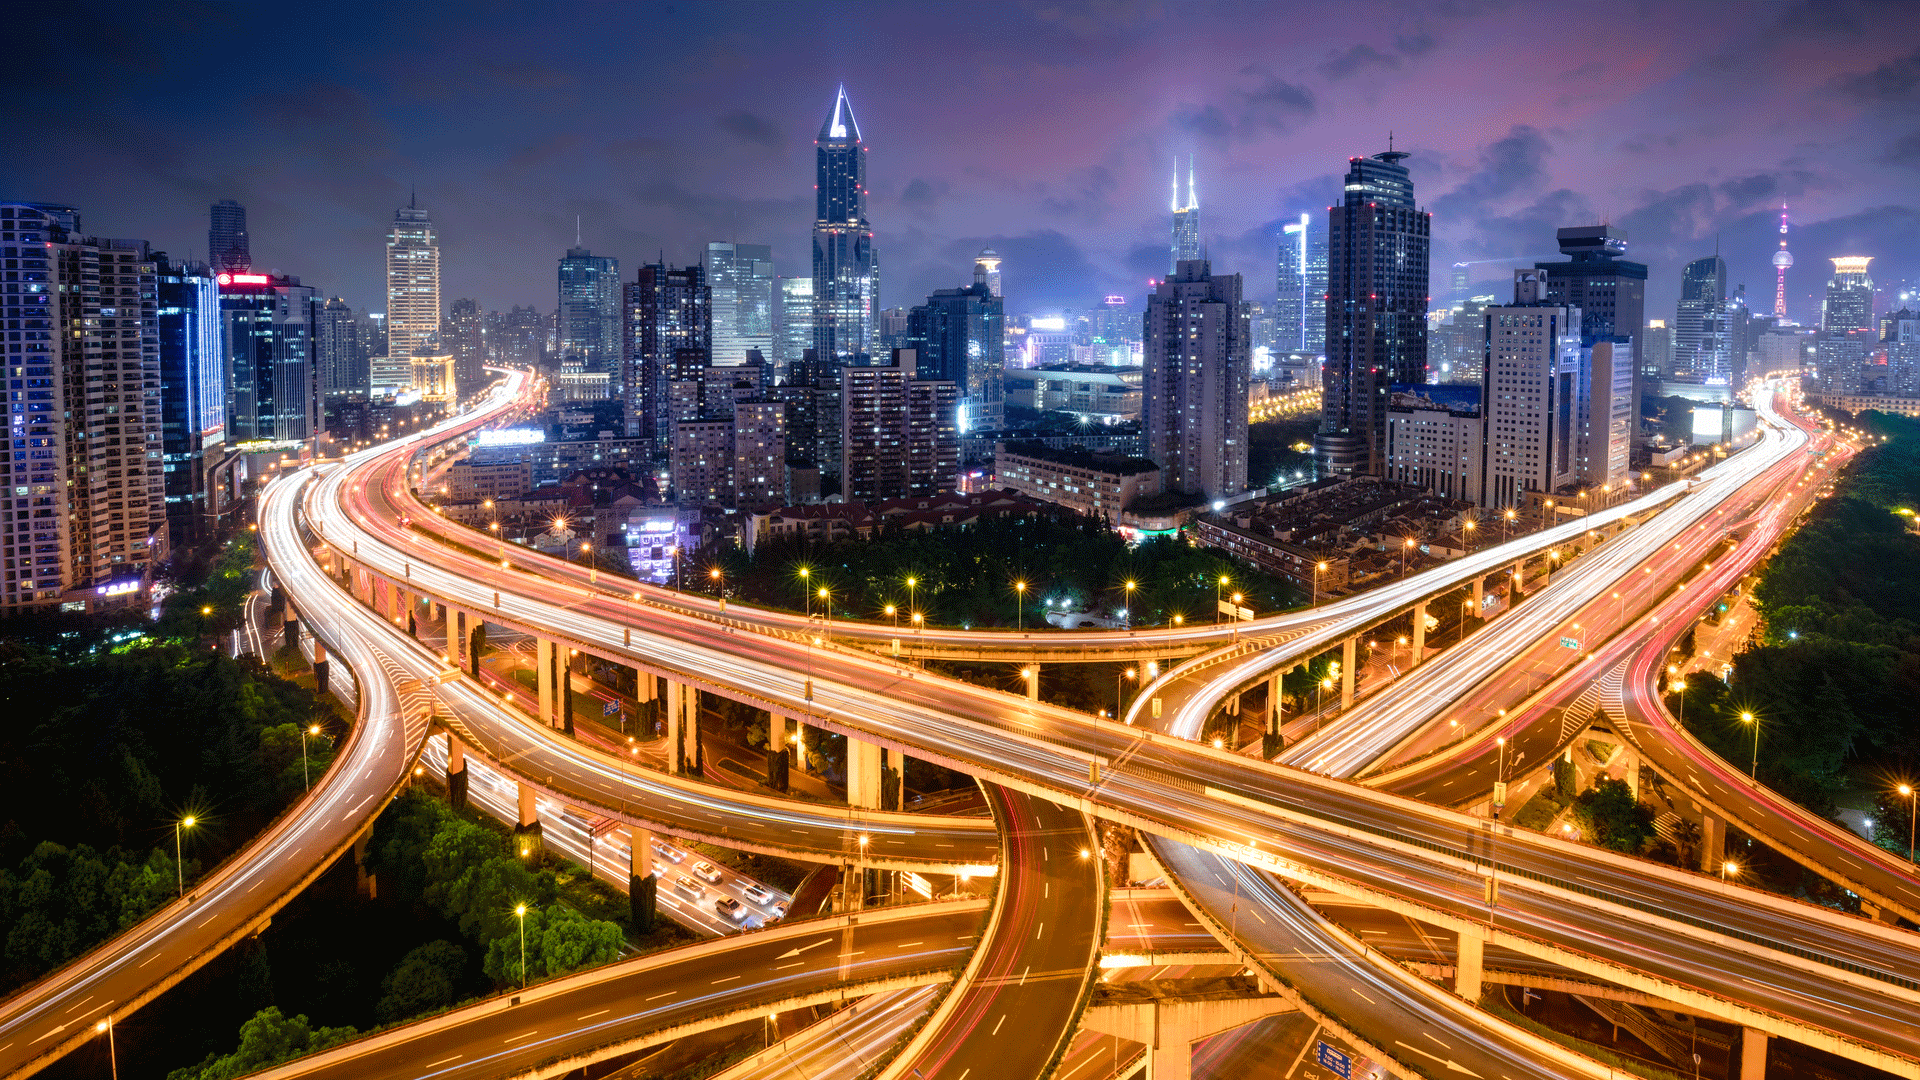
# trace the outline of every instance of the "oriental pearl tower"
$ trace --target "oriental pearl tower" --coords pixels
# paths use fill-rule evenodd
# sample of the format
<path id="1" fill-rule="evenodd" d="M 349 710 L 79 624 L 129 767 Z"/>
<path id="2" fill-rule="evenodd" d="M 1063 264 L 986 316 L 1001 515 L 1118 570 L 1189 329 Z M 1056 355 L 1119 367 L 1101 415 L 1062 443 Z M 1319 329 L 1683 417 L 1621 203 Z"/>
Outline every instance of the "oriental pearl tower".
<path id="1" fill-rule="evenodd" d="M 1787 247 L 1788 220 L 1787 207 L 1783 204 L 1779 229 L 1780 235 L 1779 248 L 1772 257 L 1772 262 L 1776 269 L 1776 295 L 1774 307 L 1774 315 L 1784 320 L 1787 314 L 1786 303 L 1785 278 L 1786 272 L 1794 263 L 1794 259 Z"/>

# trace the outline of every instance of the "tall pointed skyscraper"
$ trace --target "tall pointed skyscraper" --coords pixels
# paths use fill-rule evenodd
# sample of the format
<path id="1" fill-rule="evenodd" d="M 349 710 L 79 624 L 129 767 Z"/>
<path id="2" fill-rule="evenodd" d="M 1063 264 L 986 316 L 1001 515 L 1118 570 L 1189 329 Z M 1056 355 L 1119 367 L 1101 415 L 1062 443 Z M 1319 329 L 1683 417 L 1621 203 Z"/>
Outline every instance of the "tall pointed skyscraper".
<path id="1" fill-rule="evenodd" d="M 843 85 L 817 139 L 816 220 L 813 231 L 814 343 L 820 362 L 834 367 L 870 363 L 878 304 L 878 283 L 872 230 L 867 218 L 866 151 Z"/>
<path id="2" fill-rule="evenodd" d="M 1182 203 L 1179 183 L 1177 157 L 1174 162 L 1172 181 L 1171 273 L 1177 272 L 1180 261 L 1203 259 L 1200 233 L 1199 208 L 1193 159 L 1190 154 L 1189 173 L 1185 204 Z"/>
<path id="3" fill-rule="evenodd" d="M 388 232 L 386 249 L 388 357 L 410 357 L 436 340 L 441 320 L 439 255 L 436 232 L 426 211 L 417 207 L 417 200 L 410 199 L 409 206 L 398 209 Z"/>
<path id="4" fill-rule="evenodd" d="M 1341 205 L 1329 208 L 1329 256 L 1325 314 L 1326 362 L 1324 366 L 1322 428 L 1314 443 L 1324 471 L 1380 475 L 1385 465 L 1386 409 L 1391 384 L 1425 382 L 1427 362 L 1426 317 L 1428 298 L 1431 215 L 1416 208 L 1409 169 L 1401 163 L 1409 154 L 1391 150 L 1370 157 L 1350 159 Z"/>

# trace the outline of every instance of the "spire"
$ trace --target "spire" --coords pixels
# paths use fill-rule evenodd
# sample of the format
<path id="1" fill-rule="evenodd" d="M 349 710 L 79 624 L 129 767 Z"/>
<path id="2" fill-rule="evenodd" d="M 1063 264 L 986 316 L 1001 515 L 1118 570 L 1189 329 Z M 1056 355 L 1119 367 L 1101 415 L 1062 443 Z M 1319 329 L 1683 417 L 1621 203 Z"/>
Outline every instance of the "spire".
<path id="1" fill-rule="evenodd" d="M 829 116 L 823 125 L 819 136 L 821 140 L 835 139 L 842 140 L 850 138 L 857 142 L 861 140 L 861 135 L 846 94 L 844 83 L 838 89 L 835 102 Z"/>
<path id="2" fill-rule="evenodd" d="M 410 198 L 409 209 L 417 209 L 417 185 L 410 185 Z"/>
<path id="3" fill-rule="evenodd" d="M 581 232 L 581 216 L 576 214 L 576 247 L 580 247 L 582 243 Z"/>
<path id="4" fill-rule="evenodd" d="M 1197 210 L 1199 207 L 1197 199 L 1197 185 L 1193 154 L 1190 152 L 1189 164 L 1188 200 L 1187 210 Z"/>
<path id="5" fill-rule="evenodd" d="M 1181 208 L 1179 200 L 1179 187 L 1177 154 L 1173 158 L 1171 182 L 1170 211 L 1177 213 Z"/>

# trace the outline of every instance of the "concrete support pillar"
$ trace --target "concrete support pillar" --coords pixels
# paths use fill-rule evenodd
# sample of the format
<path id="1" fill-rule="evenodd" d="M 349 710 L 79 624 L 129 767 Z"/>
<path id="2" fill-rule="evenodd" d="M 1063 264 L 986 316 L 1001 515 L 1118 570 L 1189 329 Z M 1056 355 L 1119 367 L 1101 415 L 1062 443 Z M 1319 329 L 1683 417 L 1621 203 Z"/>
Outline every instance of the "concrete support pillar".
<path id="1" fill-rule="evenodd" d="M 1026 696 L 1030 700 L 1039 700 L 1039 687 L 1040 667 L 1039 663 L 1032 663 L 1024 667 L 1021 672 L 1025 685 Z"/>
<path id="2" fill-rule="evenodd" d="M 283 646 L 297 647 L 299 642 L 299 621 L 297 609 L 289 600 L 283 603 L 284 609 Z M 279 587 L 275 586 L 276 595 L 279 595 Z"/>
<path id="3" fill-rule="evenodd" d="M 787 724 L 786 719 L 783 715 L 776 713 L 769 713 L 768 745 L 772 749 L 787 748 Z"/>
<path id="4" fill-rule="evenodd" d="M 1351 708 L 1355 694 L 1357 637 L 1350 637 L 1342 642 L 1341 677 L 1341 711 L 1346 711 Z"/>
<path id="5" fill-rule="evenodd" d="M 1428 609 L 1427 601 L 1423 600 L 1412 608 L 1411 656 L 1410 667 L 1416 667 L 1422 662 L 1424 655 Z"/>
<path id="6" fill-rule="evenodd" d="M 1241 693 L 1234 693 L 1227 698 L 1224 704 L 1224 709 L 1227 715 L 1234 717 L 1239 717 L 1241 713 Z"/>
<path id="7" fill-rule="evenodd" d="M 1477 1001 L 1481 993 L 1484 955 L 1484 939 L 1476 933 L 1462 932 L 1457 938 L 1456 983 L 1456 994 L 1469 1001 Z"/>
<path id="8" fill-rule="evenodd" d="M 514 851 L 522 860 L 537 861 L 544 853 L 543 837 L 536 806 L 536 794 L 533 788 L 523 783 L 518 786 L 518 822 L 514 829 Z"/>
<path id="9" fill-rule="evenodd" d="M 1485 575 L 1472 579 L 1471 588 L 1471 601 L 1472 613 L 1477 619 L 1483 615 L 1484 605 Z"/>
<path id="10" fill-rule="evenodd" d="M 904 811 L 906 798 L 905 770 L 906 766 L 906 756 L 903 750 L 885 750 L 883 760 L 885 771 L 882 776 L 889 776 L 889 788 L 884 793 L 884 806 L 890 809 Z"/>
<path id="11" fill-rule="evenodd" d="M 1514 564 L 1511 578 L 1512 588 L 1512 597 L 1516 601 L 1525 595 L 1524 586 L 1524 558 Z"/>
<path id="12" fill-rule="evenodd" d="M 447 656 L 451 665 L 457 668 L 465 668 L 465 652 L 460 612 L 449 606 L 444 608 L 446 645 Z"/>
<path id="13" fill-rule="evenodd" d="M 668 770 L 676 775 L 700 768 L 699 734 L 697 725 L 698 707 L 698 690 L 671 679 L 666 679 L 663 708 L 668 746 Z"/>
<path id="14" fill-rule="evenodd" d="M 1702 819 L 1700 845 L 1701 870 L 1706 873 L 1716 874 L 1720 873 L 1724 859 L 1724 845 L 1723 824 L 1710 814 L 1705 814 Z"/>
<path id="15" fill-rule="evenodd" d="M 543 725 L 552 726 L 555 709 L 555 688 L 553 676 L 554 642 L 540 637 L 536 642 L 535 666 L 537 681 L 537 720 Z"/>
<path id="16" fill-rule="evenodd" d="M 555 714 L 554 725 L 570 736 L 574 734 L 573 685 L 573 652 L 563 646 L 556 646 L 554 661 L 555 703 Z"/>
<path id="17" fill-rule="evenodd" d="M 1282 685 L 1283 673 L 1277 669 L 1270 676 L 1267 683 L 1267 716 L 1266 731 L 1278 734 L 1283 727 Z"/>
<path id="18" fill-rule="evenodd" d="M 464 744 L 449 732 L 448 739 L 448 753 L 446 771 L 446 780 L 449 797 L 449 805 L 456 811 L 464 809 L 467 803 L 469 777 L 464 760 Z"/>
<path id="19" fill-rule="evenodd" d="M 882 805 L 882 775 L 883 761 L 882 748 L 878 745 L 848 736 L 847 743 L 847 797 L 849 806 L 870 809 L 879 809 Z"/>
<path id="20" fill-rule="evenodd" d="M 1764 1032 L 1749 1028 L 1743 1028 L 1740 1049 L 1740 1080 L 1764 1080 L 1767 1068 L 1768 1035 Z"/>
<path id="21" fill-rule="evenodd" d="M 329 676 L 329 666 L 325 645 L 316 637 L 314 641 L 313 666 L 317 693 L 323 695 L 328 694 Z"/>
<path id="22" fill-rule="evenodd" d="M 651 830 L 636 826 L 628 829 L 628 839 L 630 852 L 629 879 L 647 877 L 653 873 L 653 842 Z"/>

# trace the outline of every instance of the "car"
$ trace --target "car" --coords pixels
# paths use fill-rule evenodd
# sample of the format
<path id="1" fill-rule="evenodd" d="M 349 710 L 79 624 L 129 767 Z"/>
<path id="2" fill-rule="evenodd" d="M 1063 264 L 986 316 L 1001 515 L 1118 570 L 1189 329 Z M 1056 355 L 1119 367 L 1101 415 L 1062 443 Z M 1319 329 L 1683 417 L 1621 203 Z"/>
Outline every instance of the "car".
<path id="1" fill-rule="evenodd" d="M 676 865 L 685 859 L 685 853 L 675 848 L 655 841 L 652 846 L 657 857 L 663 858 Z"/>
<path id="2" fill-rule="evenodd" d="M 701 883 L 686 875 L 676 875 L 673 887 L 678 891 L 691 897 L 697 898 L 704 896 L 706 889 Z"/>
<path id="3" fill-rule="evenodd" d="M 718 883 L 722 880 L 723 876 L 720 870 L 709 861 L 699 861 L 692 866 L 692 873 L 710 883 Z"/>
<path id="4" fill-rule="evenodd" d="M 744 905 L 736 899 L 723 896 L 716 900 L 714 906 L 717 913 L 721 916 L 736 922 L 744 921 L 747 916 L 747 911 Z"/>
<path id="5" fill-rule="evenodd" d="M 780 900 L 768 906 L 769 919 L 781 919 L 785 918 L 788 912 L 788 901 Z"/>
<path id="6" fill-rule="evenodd" d="M 746 883 L 741 890 L 743 894 L 748 900 L 763 906 L 772 900 L 772 893 L 763 886 L 757 883 Z"/>

